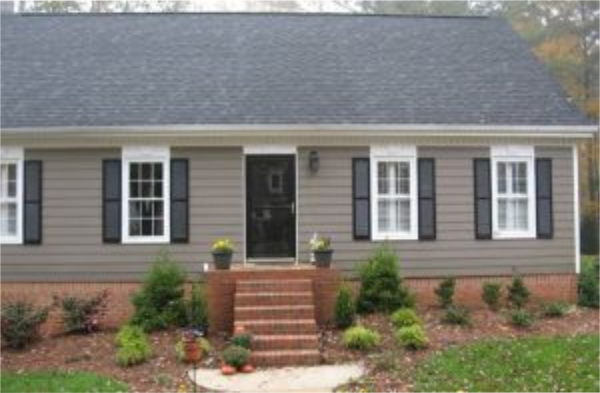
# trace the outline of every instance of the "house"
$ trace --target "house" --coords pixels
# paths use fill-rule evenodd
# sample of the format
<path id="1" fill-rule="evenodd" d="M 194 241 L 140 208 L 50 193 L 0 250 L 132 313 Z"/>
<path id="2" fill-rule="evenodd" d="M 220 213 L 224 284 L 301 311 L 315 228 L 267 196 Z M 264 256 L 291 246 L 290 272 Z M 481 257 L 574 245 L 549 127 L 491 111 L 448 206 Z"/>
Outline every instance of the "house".
<path id="1" fill-rule="evenodd" d="M 232 325 L 235 282 L 228 279 L 258 272 L 279 280 L 319 276 L 311 266 L 308 242 L 316 234 L 332 237 L 335 267 L 323 282 L 335 280 L 337 270 L 348 273 L 385 241 L 400 255 L 402 273 L 424 303 L 431 300 L 433 286 L 442 275 L 457 275 L 464 302 L 478 301 L 481 281 L 494 277 L 510 277 L 516 270 L 525 277 L 536 296 L 572 300 L 579 268 L 577 144 L 598 131 L 566 97 L 540 61 L 504 20 L 484 17 L 448 17 L 299 14 L 73 14 L 2 16 L 2 298 L 25 295 L 44 298 L 55 291 L 108 289 L 125 300 L 160 249 L 166 246 L 188 271 L 201 274 L 210 261 L 211 242 L 226 236 L 237 245 L 232 272 L 210 272 L 223 287 L 212 292 L 213 315 L 224 328 Z M 333 290 L 323 285 L 316 298 L 326 303 L 318 313 L 329 314 Z"/>

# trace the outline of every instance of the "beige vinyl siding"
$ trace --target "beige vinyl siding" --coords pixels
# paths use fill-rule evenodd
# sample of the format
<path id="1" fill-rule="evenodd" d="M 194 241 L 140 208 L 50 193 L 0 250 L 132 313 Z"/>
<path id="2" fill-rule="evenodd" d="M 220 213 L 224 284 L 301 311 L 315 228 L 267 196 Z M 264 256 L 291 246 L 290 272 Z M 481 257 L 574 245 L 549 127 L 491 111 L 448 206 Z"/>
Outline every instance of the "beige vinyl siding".
<path id="1" fill-rule="evenodd" d="M 408 276 L 438 276 L 448 274 L 467 275 L 510 274 L 515 268 L 524 273 L 533 272 L 574 272 L 573 204 L 572 151 L 570 147 L 560 148 L 536 147 L 536 157 L 548 157 L 553 159 L 553 171 L 554 239 L 548 240 L 527 239 L 509 240 L 474 240 L 473 175 L 473 157 L 489 157 L 490 147 L 418 147 L 418 157 L 431 157 L 436 159 L 437 213 L 437 241 L 398 240 L 388 242 L 399 254 L 403 273 Z M 299 215 L 300 259 L 307 259 L 309 254 L 306 244 L 314 233 L 331 236 L 335 250 L 334 259 L 337 265 L 347 269 L 366 258 L 381 242 L 352 240 L 352 174 L 351 163 L 353 157 L 369 157 L 369 147 L 359 148 L 314 148 L 320 154 L 320 171 L 314 175 L 309 173 L 307 160 L 310 149 L 301 149 L 299 159 Z"/>
<path id="2" fill-rule="evenodd" d="M 187 271 L 197 273 L 201 271 L 203 262 L 210 261 L 210 245 L 215 238 L 228 237 L 236 243 L 240 251 L 233 259 L 241 262 L 243 241 L 242 156 L 242 148 L 172 148 L 172 158 L 189 158 L 190 198 L 190 244 L 157 245 L 135 244 L 104 244 L 102 237 L 102 159 L 121 158 L 121 149 L 45 150 L 25 150 L 26 159 L 43 160 L 43 245 L 2 245 L 2 279 L 6 281 L 25 281 L 34 280 L 55 281 L 78 280 L 102 281 L 115 280 L 137 280 L 147 271 L 153 259 L 162 247 L 168 248 Z"/>

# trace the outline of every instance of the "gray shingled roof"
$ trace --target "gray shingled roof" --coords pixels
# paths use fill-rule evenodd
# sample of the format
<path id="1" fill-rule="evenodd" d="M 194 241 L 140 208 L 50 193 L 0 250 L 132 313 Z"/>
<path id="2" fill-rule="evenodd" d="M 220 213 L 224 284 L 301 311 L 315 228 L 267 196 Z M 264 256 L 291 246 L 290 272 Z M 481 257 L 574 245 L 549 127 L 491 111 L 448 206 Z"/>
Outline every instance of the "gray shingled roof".
<path id="1" fill-rule="evenodd" d="M 526 43 L 502 20 L 487 18 L 271 14 L 127 14 L 85 15 L 3 16 L 1 22 L 1 127 L 101 126 L 203 124 L 479 124 L 506 125 L 561 125 L 586 124 L 586 119 L 566 99 L 562 91 L 541 63 L 535 59 Z"/>

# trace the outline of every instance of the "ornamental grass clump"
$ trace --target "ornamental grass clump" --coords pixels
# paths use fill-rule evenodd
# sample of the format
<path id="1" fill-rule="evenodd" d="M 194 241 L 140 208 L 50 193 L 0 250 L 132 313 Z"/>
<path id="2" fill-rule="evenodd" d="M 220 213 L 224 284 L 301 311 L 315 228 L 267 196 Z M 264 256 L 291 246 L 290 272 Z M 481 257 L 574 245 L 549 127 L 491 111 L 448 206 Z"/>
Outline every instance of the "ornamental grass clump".
<path id="1" fill-rule="evenodd" d="M 206 295 L 200 283 L 193 283 L 190 298 L 186 303 L 186 314 L 188 325 L 192 328 L 204 332 L 208 331 L 208 308 Z"/>
<path id="2" fill-rule="evenodd" d="M 142 363 L 149 359 L 152 354 L 152 348 L 147 336 L 139 326 L 125 325 L 120 330 L 116 338 L 117 352 L 116 359 L 118 364 L 123 367 L 128 367 Z"/>
<path id="3" fill-rule="evenodd" d="M 356 307 L 353 294 L 352 289 L 348 283 L 343 283 L 340 287 L 336 296 L 335 311 L 335 318 L 336 326 L 341 329 L 344 329 L 351 326 L 354 322 L 356 315 Z"/>
<path id="4" fill-rule="evenodd" d="M 344 345 L 348 348 L 362 351 L 366 351 L 371 350 L 377 347 L 381 344 L 381 336 L 376 332 L 362 326 L 356 326 L 348 329 L 344 332 L 342 339 Z"/>

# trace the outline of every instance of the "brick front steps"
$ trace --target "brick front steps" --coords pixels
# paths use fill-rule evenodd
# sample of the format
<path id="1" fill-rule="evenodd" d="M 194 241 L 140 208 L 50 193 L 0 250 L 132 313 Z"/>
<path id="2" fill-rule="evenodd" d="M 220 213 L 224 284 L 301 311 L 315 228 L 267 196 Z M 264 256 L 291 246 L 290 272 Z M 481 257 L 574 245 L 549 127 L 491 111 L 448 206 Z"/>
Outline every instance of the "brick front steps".
<path id="1" fill-rule="evenodd" d="M 314 365 L 320 363 L 321 357 L 318 348 L 318 332 L 316 323 L 314 298 L 312 288 L 314 283 L 309 279 L 288 279 L 284 280 L 237 280 L 236 287 L 234 309 L 235 327 L 243 326 L 246 330 L 253 334 L 253 343 L 252 362 L 258 366 Z"/>

